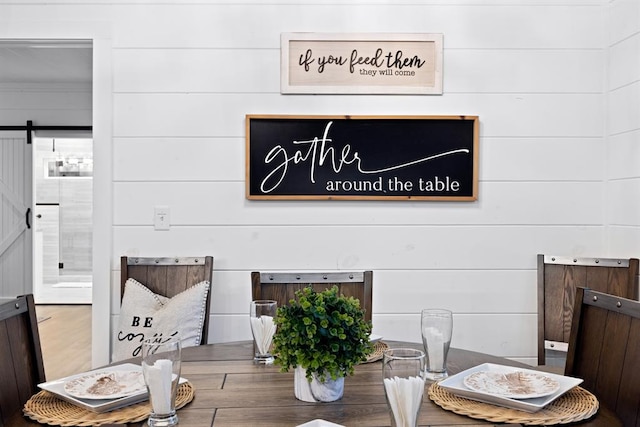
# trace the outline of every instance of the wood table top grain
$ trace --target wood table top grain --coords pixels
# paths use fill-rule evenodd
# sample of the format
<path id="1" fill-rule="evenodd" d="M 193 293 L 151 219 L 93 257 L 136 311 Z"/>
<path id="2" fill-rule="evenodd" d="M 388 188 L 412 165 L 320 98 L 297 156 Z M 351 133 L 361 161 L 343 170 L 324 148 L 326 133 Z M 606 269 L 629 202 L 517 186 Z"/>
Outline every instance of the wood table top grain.
<path id="1" fill-rule="evenodd" d="M 194 401 L 178 411 L 180 427 L 203 426 L 296 426 L 315 419 L 320 419 L 347 426 L 389 426 L 391 422 L 383 390 L 381 361 L 362 364 L 356 367 L 355 374 L 346 378 L 343 399 L 329 403 L 308 403 L 296 399 L 293 390 L 293 372 L 281 373 L 278 365 L 257 365 L 252 362 L 252 341 L 232 343 L 213 344 L 183 349 L 182 376 L 190 380 L 196 389 Z M 434 404 L 425 393 L 419 420 L 420 426 L 489 426 L 495 424 L 474 419 L 447 411 Z M 448 359 L 448 372 L 454 374 L 482 363 L 493 363 L 530 368 L 530 366 L 503 358 L 475 352 L 451 348 Z M 590 421 L 579 425 L 594 427 L 616 426 L 616 419 L 609 410 L 604 409 Z M 423 344 L 389 341 L 384 340 L 391 348 L 408 347 L 421 349 Z"/>
<path id="2" fill-rule="evenodd" d="M 357 365 L 354 375 L 345 378 L 344 397 L 339 401 L 327 403 L 309 403 L 295 399 L 293 387 L 293 371 L 282 373 L 277 365 L 261 365 L 253 363 L 253 344 L 250 340 L 241 342 L 210 344 L 183 349 L 181 376 L 188 379 L 195 388 L 195 396 L 192 402 L 178 410 L 179 427 L 239 427 L 258 426 L 277 427 L 296 426 L 315 419 L 320 419 L 346 426 L 390 426 L 391 422 L 382 384 L 382 363 L 379 361 Z M 430 400 L 425 390 L 419 421 L 419 426 L 458 427 L 483 427 L 507 424 L 500 424 L 474 419 L 442 409 Z M 451 348 L 449 353 L 447 367 L 451 375 L 483 363 L 493 363 L 527 368 L 531 366 L 500 357 L 461 349 Z M 622 425 L 614 414 L 601 404 L 599 413 L 589 420 L 578 424 L 585 427 L 613 427 Z M 384 340 L 390 348 L 408 347 L 422 349 L 422 344 Z M 21 416 L 18 425 L 40 425 Z M 125 362 L 141 363 L 139 359 L 132 359 Z M 130 426 L 143 426 L 138 423 Z"/>

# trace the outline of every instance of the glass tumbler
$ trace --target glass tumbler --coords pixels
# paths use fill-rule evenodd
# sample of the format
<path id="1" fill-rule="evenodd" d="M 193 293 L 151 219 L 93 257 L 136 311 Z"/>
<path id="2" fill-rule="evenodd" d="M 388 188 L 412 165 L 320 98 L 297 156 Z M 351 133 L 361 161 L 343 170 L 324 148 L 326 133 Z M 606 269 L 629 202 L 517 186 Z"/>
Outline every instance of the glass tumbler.
<path id="1" fill-rule="evenodd" d="M 181 341 L 175 338 L 164 342 L 157 342 L 153 339 L 144 341 L 142 347 L 142 368 L 144 379 L 148 389 L 151 406 L 151 412 L 147 422 L 149 427 L 169 427 L 178 425 L 178 418 L 175 407 L 175 403 L 181 368 Z"/>
<path id="2" fill-rule="evenodd" d="M 383 381 L 386 399 L 389 409 L 392 427 L 417 427 L 419 414 L 423 398 L 425 383 L 424 375 L 425 371 L 425 353 L 420 350 L 409 348 L 386 349 L 383 353 Z"/>
<path id="3" fill-rule="evenodd" d="M 453 323 L 451 311 L 444 309 L 424 309 L 421 313 L 421 330 L 423 343 L 427 358 L 426 379 L 439 380 L 448 377 L 446 365 L 452 334 Z"/>
<path id="4" fill-rule="evenodd" d="M 265 364 L 273 363 L 274 358 L 271 352 L 271 347 L 276 328 L 274 321 L 277 309 L 277 303 L 273 300 L 253 300 L 250 305 L 250 321 L 252 333 L 254 340 L 254 362 Z"/>

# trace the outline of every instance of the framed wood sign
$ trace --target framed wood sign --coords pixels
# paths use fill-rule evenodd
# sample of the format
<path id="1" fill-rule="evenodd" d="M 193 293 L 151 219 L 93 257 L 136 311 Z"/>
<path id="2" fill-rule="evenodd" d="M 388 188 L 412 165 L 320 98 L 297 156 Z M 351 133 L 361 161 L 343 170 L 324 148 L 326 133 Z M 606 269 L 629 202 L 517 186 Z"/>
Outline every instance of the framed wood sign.
<path id="1" fill-rule="evenodd" d="M 442 94 L 442 34 L 385 34 L 283 33 L 281 37 L 281 94 L 306 93 L 320 94 L 324 93 L 343 94 Z"/>
<path id="2" fill-rule="evenodd" d="M 300 199 L 473 201 L 477 199 L 478 179 L 479 120 L 477 116 L 300 116 L 278 115 L 246 115 L 246 198 L 258 200 L 291 200 Z"/>

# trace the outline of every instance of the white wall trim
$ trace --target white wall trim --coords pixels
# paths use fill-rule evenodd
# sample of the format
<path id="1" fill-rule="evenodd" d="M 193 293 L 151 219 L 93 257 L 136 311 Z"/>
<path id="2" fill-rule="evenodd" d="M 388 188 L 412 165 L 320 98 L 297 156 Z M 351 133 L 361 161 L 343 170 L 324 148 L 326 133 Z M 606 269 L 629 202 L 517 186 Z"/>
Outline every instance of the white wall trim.
<path id="1" fill-rule="evenodd" d="M 110 24 L 102 22 L 38 22 L 30 23 L 22 21 L 0 21 L 0 39 L 84 39 L 93 41 L 93 103 L 92 107 L 94 151 L 94 179 L 93 258 L 92 333 L 92 365 L 96 367 L 110 363 L 110 333 L 111 294 L 112 212 L 112 113 L 113 109 L 112 84 L 112 45 Z"/>

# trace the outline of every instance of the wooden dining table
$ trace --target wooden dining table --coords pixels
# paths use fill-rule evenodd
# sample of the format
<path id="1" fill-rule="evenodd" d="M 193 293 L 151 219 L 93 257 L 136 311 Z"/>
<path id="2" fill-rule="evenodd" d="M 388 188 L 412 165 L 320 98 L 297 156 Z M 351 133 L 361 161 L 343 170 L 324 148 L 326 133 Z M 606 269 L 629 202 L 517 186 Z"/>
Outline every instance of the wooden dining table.
<path id="1" fill-rule="evenodd" d="M 253 363 L 253 343 L 249 341 L 238 342 L 203 345 L 183 349 L 181 376 L 187 379 L 195 389 L 194 399 L 178 411 L 179 427 L 278 426 L 297 426 L 313 420 L 319 419 L 345 426 L 390 426 L 391 422 L 382 384 L 382 361 L 375 361 L 358 365 L 355 370 L 355 374 L 346 378 L 343 399 L 328 403 L 309 403 L 295 399 L 293 385 L 293 372 L 280 372 L 279 366 Z M 506 425 L 472 418 L 443 409 L 431 401 L 425 389 L 419 420 L 419 426 L 478 427 Z M 531 366 L 500 357 L 451 347 L 447 363 L 448 373 L 454 374 L 483 363 L 492 363 L 527 368 Z M 590 419 L 579 424 L 586 427 L 607 427 L 622 426 L 616 416 L 601 404 L 599 412 Z M 421 349 L 423 344 L 384 340 L 389 348 L 411 347 Z M 27 425 L 39 425 L 25 420 Z M 144 423 L 129 424 L 140 427 Z M 515 427 L 521 424 L 507 424 Z"/>

